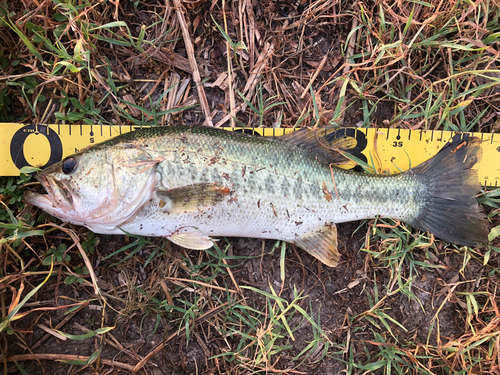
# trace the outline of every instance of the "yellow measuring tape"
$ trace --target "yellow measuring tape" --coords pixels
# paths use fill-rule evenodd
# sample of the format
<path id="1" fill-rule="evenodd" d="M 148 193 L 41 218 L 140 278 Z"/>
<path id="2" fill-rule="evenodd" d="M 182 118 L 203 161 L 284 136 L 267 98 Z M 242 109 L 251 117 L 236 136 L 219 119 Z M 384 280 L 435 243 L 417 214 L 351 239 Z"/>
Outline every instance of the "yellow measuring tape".
<path id="1" fill-rule="evenodd" d="M 87 146 L 99 143 L 121 134 L 140 129 L 140 127 L 126 125 L 26 125 L 15 123 L 0 123 L 0 176 L 19 176 L 19 170 L 24 166 L 44 167 L 52 164 L 71 154 L 78 152 Z M 449 131 L 435 131 L 396 129 L 354 128 L 339 128 L 335 133 L 340 137 L 346 136 L 355 138 L 358 152 L 353 155 L 375 167 L 379 173 L 395 173 L 406 170 L 421 163 L 435 155 L 456 133 Z M 466 133 L 481 139 L 483 156 L 477 167 L 480 181 L 485 186 L 495 187 L 500 186 L 500 135 L 485 133 Z M 269 128 L 241 129 L 223 128 L 227 130 L 232 130 L 264 136 L 280 136 L 292 131 L 294 129 L 273 129 Z"/>

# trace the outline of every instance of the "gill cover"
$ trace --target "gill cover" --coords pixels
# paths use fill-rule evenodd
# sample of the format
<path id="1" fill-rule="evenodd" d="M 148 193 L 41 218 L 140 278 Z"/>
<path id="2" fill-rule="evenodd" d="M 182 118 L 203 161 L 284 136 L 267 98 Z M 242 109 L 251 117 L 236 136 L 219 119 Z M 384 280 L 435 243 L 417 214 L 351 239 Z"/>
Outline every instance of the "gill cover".
<path id="1" fill-rule="evenodd" d="M 148 153 L 138 148 L 126 147 L 114 148 L 107 154 L 107 163 L 110 167 L 111 173 L 109 177 L 109 185 L 106 189 L 109 195 L 105 198 L 104 205 L 100 207 L 95 207 L 94 224 L 90 229 L 101 232 L 107 228 L 111 229 L 133 217 L 144 204 L 152 197 L 156 184 L 156 162 L 152 159 Z M 98 187 L 97 192 L 103 192 Z"/>
<path id="2" fill-rule="evenodd" d="M 83 225 L 98 233 L 116 233 L 120 231 L 117 227 L 133 217 L 152 196 L 156 183 L 156 162 L 151 160 L 150 155 L 139 147 L 128 144 L 119 144 L 109 148 L 99 147 L 92 148 L 82 153 L 73 155 L 39 173 L 37 177 L 45 188 L 48 194 L 27 193 L 25 197 L 28 202 L 41 208 L 64 221 L 79 225 Z"/>

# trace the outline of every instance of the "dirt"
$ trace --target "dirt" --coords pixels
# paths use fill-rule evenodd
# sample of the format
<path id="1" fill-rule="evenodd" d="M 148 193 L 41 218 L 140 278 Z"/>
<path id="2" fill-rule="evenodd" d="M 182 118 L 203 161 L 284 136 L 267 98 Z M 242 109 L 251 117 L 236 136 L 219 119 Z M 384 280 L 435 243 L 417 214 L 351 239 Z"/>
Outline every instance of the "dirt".
<path id="1" fill-rule="evenodd" d="M 365 358 L 367 350 L 376 352 L 376 347 L 372 344 L 375 331 L 390 340 L 391 333 L 400 340 L 435 345 L 439 333 L 440 340 L 449 340 L 462 334 L 465 327 L 456 314 L 454 303 L 444 300 L 449 297 L 443 286 L 457 281 L 454 257 L 444 256 L 443 262 L 449 263 L 447 270 L 424 271 L 414 276 L 412 290 L 417 298 L 409 298 L 401 293 L 387 298 L 382 306 L 387 314 L 399 322 L 404 328 L 390 322 L 390 331 L 379 324 L 379 329 L 360 316 L 370 309 L 375 300 L 375 287 L 371 273 L 375 270 L 366 264 L 368 258 L 362 250 L 367 227 L 356 222 L 338 225 L 342 262 L 337 268 L 324 267 L 300 249 L 287 253 L 285 265 L 286 280 L 281 291 L 280 262 L 279 250 L 270 255 L 274 241 L 267 241 L 262 252 L 262 240 L 246 239 L 227 239 L 233 255 L 244 258 L 229 261 L 237 285 L 254 287 L 271 294 L 273 290 L 288 301 L 294 300 L 294 289 L 304 297 L 299 303 L 316 321 L 321 318 L 321 326 L 335 350 L 330 349 L 328 356 L 322 357 L 325 341 L 321 341 L 316 351 L 307 358 L 294 359 L 314 338 L 312 327 L 298 315 L 288 320 L 296 341 L 286 335 L 275 344 L 288 346 L 273 365 L 275 369 L 294 369 L 311 374 L 337 374 L 346 369 L 346 349 L 354 357 Z M 122 260 L 124 255 L 104 260 L 99 260 L 132 240 L 117 236 L 99 236 L 100 242 L 91 258 L 108 304 L 104 309 L 92 296 L 88 287 L 56 283 L 54 277 L 36 297 L 47 307 L 66 305 L 73 301 L 91 300 L 61 330 L 68 334 L 80 335 L 84 333 L 83 328 L 95 330 L 102 326 L 115 327 L 104 343 L 99 337 L 82 341 L 61 340 L 51 336 L 33 352 L 83 355 L 88 356 L 100 348 L 102 358 L 133 365 L 182 327 L 182 313 L 161 308 L 154 298 L 166 305 L 166 296 L 158 283 L 163 279 L 171 292 L 177 290 L 176 285 L 165 278 L 172 276 L 172 261 L 180 262 L 183 255 L 183 249 L 160 239 L 154 239 L 152 243 L 163 247 L 164 251 L 144 267 L 144 263 L 155 248 L 151 245 L 118 266 L 112 267 L 112 263 Z M 209 357 L 233 350 L 238 346 L 241 337 L 221 335 L 228 320 L 223 309 L 216 317 L 193 325 L 188 340 L 185 333 L 178 335 L 152 358 L 141 373 L 164 374 L 177 374 L 234 372 L 236 368 L 219 368 L 229 364 Z M 67 316 L 67 309 L 29 315 L 14 325 L 20 337 L 10 336 L 9 355 L 26 353 L 19 343 L 32 347 L 46 334 L 39 326 L 54 327 Z M 198 315 L 226 302 L 235 303 L 234 299 L 228 299 L 226 293 L 215 290 L 201 292 L 195 284 L 187 288 L 180 288 L 175 301 L 190 301 L 201 307 Z M 24 369 L 30 373 L 50 374 L 79 373 L 79 368 L 51 361 L 31 362 L 23 362 Z M 245 289 L 246 305 L 263 312 L 269 312 L 270 304 L 263 295 Z M 390 278 L 388 270 L 378 269 L 376 273 L 379 301 L 386 293 L 384 286 Z M 195 273 L 177 272 L 175 277 L 196 280 L 199 276 L 210 277 L 210 266 Z M 188 251 L 189 260 L 194 264 L 209 257 L 196 251 Z M 216 278 L 215 285 L 235 287 L 228 274 Z M 107 373 L 130 373 L 116 368 Z M 18 373 L 13 365 L 7 373 Z M 111 341 L 118 342 L 123 348 L 119 349 Z M 467 270 L 472 274 L 478 270 Z M 176 302 L 178 308 L 184 304 Z M 236 372 L 247 372 L 241 368 Z"/>

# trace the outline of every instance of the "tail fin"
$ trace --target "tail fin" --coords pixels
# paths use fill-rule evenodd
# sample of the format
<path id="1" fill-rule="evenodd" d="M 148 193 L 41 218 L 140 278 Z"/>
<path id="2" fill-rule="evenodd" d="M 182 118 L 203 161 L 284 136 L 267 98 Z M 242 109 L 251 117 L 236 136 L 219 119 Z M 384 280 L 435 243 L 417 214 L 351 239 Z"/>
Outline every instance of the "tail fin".
<path id="1" fill-rule="evenodd" d="M 488 242 L 488 222 L 475 197 L 480 187 L 476 170 L 471 169 L 481 157 L 480 139 L 458 134 L 453 137 L 452 141 L 444 146 L 436 156 L 406 172 L 419 176 L 419 180 L 428 188 L 428 195 L 424 197 L 425 205 L 416 219 L 410 223 L 413 227 L 430 232 L 443 240 L 456 243 L 461 245 L 472 246 Z"/>

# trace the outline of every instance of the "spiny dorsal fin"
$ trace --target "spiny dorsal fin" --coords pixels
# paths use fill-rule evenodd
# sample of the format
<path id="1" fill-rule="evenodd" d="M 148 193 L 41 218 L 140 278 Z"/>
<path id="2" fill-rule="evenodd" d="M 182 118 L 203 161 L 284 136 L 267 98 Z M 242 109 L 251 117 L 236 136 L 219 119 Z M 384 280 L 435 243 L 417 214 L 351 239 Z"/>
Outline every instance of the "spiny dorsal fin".
<path id="1" fill-rule="evenodd" d="M 212 207 L 222 201 L 223 197 L 229 195 L 230 191 L 228 188 L 216 183 L 199 183 L 168 190 L 157 190 L 156 193 L 159 198 L 159 202 L 160 208 L 167 212 L 173 213 L 176 212 L 182 212 L 203 211 Z"/>
<path id="2" fill-rule="evenodd" d="M 335 224 L 331 224 L 325 226 L 319 230 L 311 233 L 308 233 L 292 241 L 290 241 L 306 251 L 310 254 L 315 257 L 323 263 L 331 267 L 336 266 L 339 262 L 340 255 L 339 255 L 337 247 L 338 246 L 337 239 L 337 230 Z"/>
<path id="3" fill-rule="evenodd" d="M 171 235 L 167 237 L 170 241 L 182 247 L 189 249 L 200 250 L 204 250 L 208 249 L 213 246 L 213 240 L 208 236 L 204 234 L 197 229 L 193 227 L 185 227 L 181 228 Z"/>
<path id="4" fill-rule="evenodd" d="M 344 129 L 328 128 L 312 129 L 308 128 L 305 128 L 289 133 L 278 138 L 282 140 L 290 142 L 307 149 L 316 152 L 319 158 L 324 162 L 334 164 L 343 164 L 351 162 L 346 157 L 341 155 L 339 151 L 350 152 L 355 152 L 358 142 L 356 138 L 347 135 Z"/>

